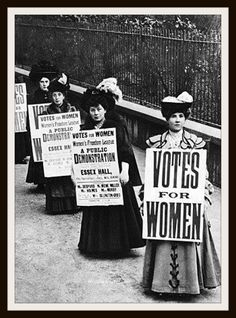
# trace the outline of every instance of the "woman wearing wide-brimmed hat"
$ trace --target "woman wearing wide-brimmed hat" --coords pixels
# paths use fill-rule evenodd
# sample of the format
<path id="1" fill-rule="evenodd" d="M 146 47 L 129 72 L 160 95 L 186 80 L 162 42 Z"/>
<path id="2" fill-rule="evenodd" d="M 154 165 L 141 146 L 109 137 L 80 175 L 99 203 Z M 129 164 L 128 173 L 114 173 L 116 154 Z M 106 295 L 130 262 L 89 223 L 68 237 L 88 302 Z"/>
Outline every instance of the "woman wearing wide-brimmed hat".
<path id="1" fill-rule="evenodd" d="M 214 288 L 220 285 L 221 281 L 221 270 L 219 261 L 212 237 L 206 211 L 207 205 L 211 204 L 211 200 L 210 196 L 213 191 L 213 186 L 206 178 L 205 193 L 205 209 L 203 225 L 203 239 L 202 243 L 173 241 L 155 240 L 147 240 L 144 263 L 143 274 L 143 286 L 146 291 L 153 291 L 159 293 L 184 294 L 199 294 L 202 288 Z M 189 117 L 193 98 L 189 93 L 184 92 L 177 97 L 169 96 L 164 98 L 161 103 L 161 111 L 168 123 L 168 130 L 162 134 L 150 137 L 146 142 L 149 147 L 167 149 L 177 148 L 178 149 L 201 149 L 205 147 L 206 143 L 202 138 L 195 135 L 184 129 L 185 120 Z M 143 201 L 143 188 L 140 193 L 140 197 Z M 207 175 L 207 171 L 201 172 Z"/>
<path id="2" fill-rule="evenodd" d="M 46 204 L 46 210 L 48 214 L 73 214 L 79 212 L 76 204 L 75 187 L 73 182 L 70 176 L 62 176 L 60 177 L 55 177 L 45 178 L 46 182 L 45 184 Z M 62 72 L 56 79 L 52 80 L 49 86 L 49 90 L 51 95 L 52 102 L 47 109 L 42 115 L 49 114 L 71 112 L 76 111 L 75 107 L 70 105 L 66 100 L 66 96 L 70 86 L 69 83 L 68 76 Z"/>
<path id="3" fill-rule="evenodd" d="M 129 143 L 131 144 L 131 142 L 128 129 L 126 122 L 122 116 L 121 116 L 117 110 L 117 104 L 121 103 L 122 99 L 122 92 L 117 84 L 117 79 L 113 77 L 109 77 L 102 80 L 95 88 L 99 90 L 106 93 L 105 95 L 109 105 L 105 116 L 107 120 L 111 120 L 114 121 L 123 127 L 125 132 L 126 137 Z M 134 153 L 132 147 L 129 148 L 132 153 L 130 165 L 130 169 L 129 173 L 132 180 L 133 187 L 134 186 L 140 186 L 142 183 L 141 177 L 139 171 Z"/>
<path id="4" fill-rule="evenodd" d="M 142 220 L 133 187 L 139 181 L 134 177 L 139 175 L 136 165 L 132 164 L 135 160 L 133 152 L 124 124 L 117 114 L 111 114 L 114 110 L 113 92 L 117 91 L 115 83 L 112 90 L 105 90 L 100 87 L 92 89 L 88 89 L 84 95 L 82 102 L 82 108 L 87 111 L 88 115 L 85 123 L 82 129 L 88 130 L 95 129 L 116 128 L 116 133 L 117 149 L 120 174 L 120 180 L 122 187 L 124 201 L 124 205 L 108 206 L 93 206 L 83 207 L 83 215 L 78 248 L 83 253 L 101 255 L 123 255 L 129 252 L 133 248 L 143 247 L 145 243 L 141 236 L 142 230 Z"/>
<path id="5" fill-rule="evenodd" d="M 48 89 L 51 81 L 57 77 L 59 73 L 57 66 L 48 61 L 44 60 L 40 61 L 36 64 L 32 65 L 31 70 L 29 76 L 30 80 L 37 86 L 37 88 L 33 93 L 29 95 L 28 100 L 28 104 L 49 103 L 51 102 L 50 98 L 49 89 Z"/>
<path id="6" fill-rule="evenodd" d="M 50 97 L 49 90 L 50 81 L 57 77 L 59 72 L 56 66 L 52 64 L 48 61 L 43 60 L 38 62 L 38 63 L 33 65 L 30 72 L 29 77 L 33 83 L 35 83 L 38 87 L 35 92 L 28 97 L 27 102 L 29 104 L 35 104 L 50 103 L 51 101 Z M 39 186 L 36 188 L 40 191 L 44 189 L 44 185 L 45 181 L 44 176 L 43 166 L 42 162 L 34 162 L 32 150 L 32 145 L 31 147 L 31 152 L 28 170 L 26 181 L 28 183 L 33 183 Z M 27 129 L 30 134 L 29 123 L 28 121 Z"/>

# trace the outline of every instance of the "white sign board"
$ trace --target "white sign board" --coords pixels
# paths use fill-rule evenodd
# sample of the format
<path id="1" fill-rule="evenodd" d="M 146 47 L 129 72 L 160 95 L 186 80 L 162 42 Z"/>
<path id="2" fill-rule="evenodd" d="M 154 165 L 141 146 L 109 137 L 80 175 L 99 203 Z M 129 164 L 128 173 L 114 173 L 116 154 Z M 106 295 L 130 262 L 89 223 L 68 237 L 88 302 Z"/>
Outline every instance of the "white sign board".
<path id="1" fill-rule="evenodd" d="M 203 213 L 204 211 L 204 194 L 206 171 L 206 150 L 157 149 L 151 148 L 146 150 L 145 180 L 144 197 L 144 211 L 143 238 L 148 239 L 202 242 Z"/>
<path id="2" fill-rule="evenodd" d="M 45 115 L 39 116 L 39 125 L 41 133 L 42 156 L 43 160 L 44 173 L 45 177 L 70 176 L 72 171 L 72 159 L 71 134 L 74 132 L 79 132 L 81 122 L 80 113 L 81 112 L 78 111 L 74 112 L 60 113 L 49 115 Z"/>
<path id="3" fill-rule="evenodd" d="M 72 134 L 72 144 L 74 177 L 76 184 L 76 194 L 77 204 L 81 206 L 96 206 L 119 205 L 123 205 L 123 195 L 121 185 L 119 179 L 119 168 L 117 152 L 116 136 L 116 132 L 115 128 L 111 128 L 107 129 L 89 130 L 82 131 L 76 134 Z"/>
<path id="4" fill-rule="evenodd" d="M 16 133 L 25 132 L 27 131 L 26 127 L 27 113 L 27 101 L 26 84 L 24 83 L 18 83 L 16 84 L 15 85 L 15 131 Z"/>
<path id="5" fill-rule="evenodd" d="M 39 117 L 43 112 L 47 110 L 47 108 L 50 104 L 51 103 L 47 103 L 45 104 L 29 104 L 28 107 L 28 111 L 30 130 L 31 140 L 33 156 L 34 162 L 42 162 L 42 156 L 41 137 L 41 132 L 39 126 Z"/>

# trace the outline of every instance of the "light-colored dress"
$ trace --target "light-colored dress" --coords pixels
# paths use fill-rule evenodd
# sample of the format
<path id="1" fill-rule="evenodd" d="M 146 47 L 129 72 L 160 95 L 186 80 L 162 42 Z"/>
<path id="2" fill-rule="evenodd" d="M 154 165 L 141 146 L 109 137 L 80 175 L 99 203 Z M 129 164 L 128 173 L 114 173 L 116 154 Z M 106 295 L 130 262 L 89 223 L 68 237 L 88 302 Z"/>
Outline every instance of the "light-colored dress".
<path id="1" fill-rule="evenodd" d="M 210 225 L 205 210 L 203 225 L 203 243 L 171 241 L 147 240 L 144 263 L 143 274 L 143 286 L 145 290 L 151 290 L 159 293 L 190 294 L 199 294 L 201 289 L 206 288 L 214 288 L 220 285 L 221 281 L 221 269 L 219 260 L 216 251 L 210 229 Z M 184 130 L 175 135 L 169 131 L 163 134 L 152 137 L 147 140 L 148 147 L 161 148 L 201 149 L 205 147 L 205 141 L 195 135 Z M 210 199 L 210 195 L 213 191 L 213 187 L 210 182 L 206 179 L 205 197 L 206 205 L 211 203 Z"/>

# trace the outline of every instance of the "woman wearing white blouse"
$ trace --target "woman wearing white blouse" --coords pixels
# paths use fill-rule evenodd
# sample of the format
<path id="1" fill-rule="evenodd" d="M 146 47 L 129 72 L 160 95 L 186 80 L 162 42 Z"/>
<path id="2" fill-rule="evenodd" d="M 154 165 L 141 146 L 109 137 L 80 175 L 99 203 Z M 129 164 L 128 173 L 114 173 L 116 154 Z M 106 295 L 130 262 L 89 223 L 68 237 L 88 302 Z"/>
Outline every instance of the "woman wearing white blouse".
<path id="1" fill-rule="evenodd" d="M 160 293 L 185 294 L 199 294 L 202 288 L 214 288 L 220 285 L 221 281 L 221 270 L 219 261 L 211 234 L 210 228 L 205 209 L 203 225 L 203 239 L 202 243 L 155 240 L 147 240 L 144 263 L 143 276 L 143 286 L 145 290 L 149 290 Z M 168 96 L 162 100 L 162 114 L 166 119 L 168 123 L 168 130 L 161 135 L 157 135 L 149 138 L 146 142 L 149 147 L 168 149 L 174 148 L 187 149 L 200 149 L 205 147 L 206 143 L 202 138 L 190 133 L 183 128 L 186 120 L 190 114 L 190 108 L 193 101 L 192 96 L 184 92 L 177 97 Z M 211 203 L 210 195 L 213 191 L 213 187 L 206 177 L 205 194 L 205 207 Z M 140 192 L 140 199 L 143 200 L 143 186 Z"/>

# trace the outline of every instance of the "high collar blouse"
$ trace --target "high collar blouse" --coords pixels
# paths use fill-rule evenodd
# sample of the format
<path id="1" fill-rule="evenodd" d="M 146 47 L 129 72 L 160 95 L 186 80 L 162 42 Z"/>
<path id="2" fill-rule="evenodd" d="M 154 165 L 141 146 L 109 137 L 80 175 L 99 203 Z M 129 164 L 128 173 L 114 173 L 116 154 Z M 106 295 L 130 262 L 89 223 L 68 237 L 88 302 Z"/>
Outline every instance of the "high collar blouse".
<path id="1" fill-rule="evenodd" d="M 169 130 L 160 135 L 153 136 L 146 140 L 146 144 L 150 147 L 157 148 L 162 148 L 169 149 L 173 148 L 190 149 L 188 148 L 195 149 L 201 149 L 205 147 L 206 146 L 206 142 L 200 137 L 199 137 L 194 134 L 190 133 L 184 129 L 180 132 L 179 136 L 178 134 L 175 139 L 172 134 L 172 137 Z"/>

